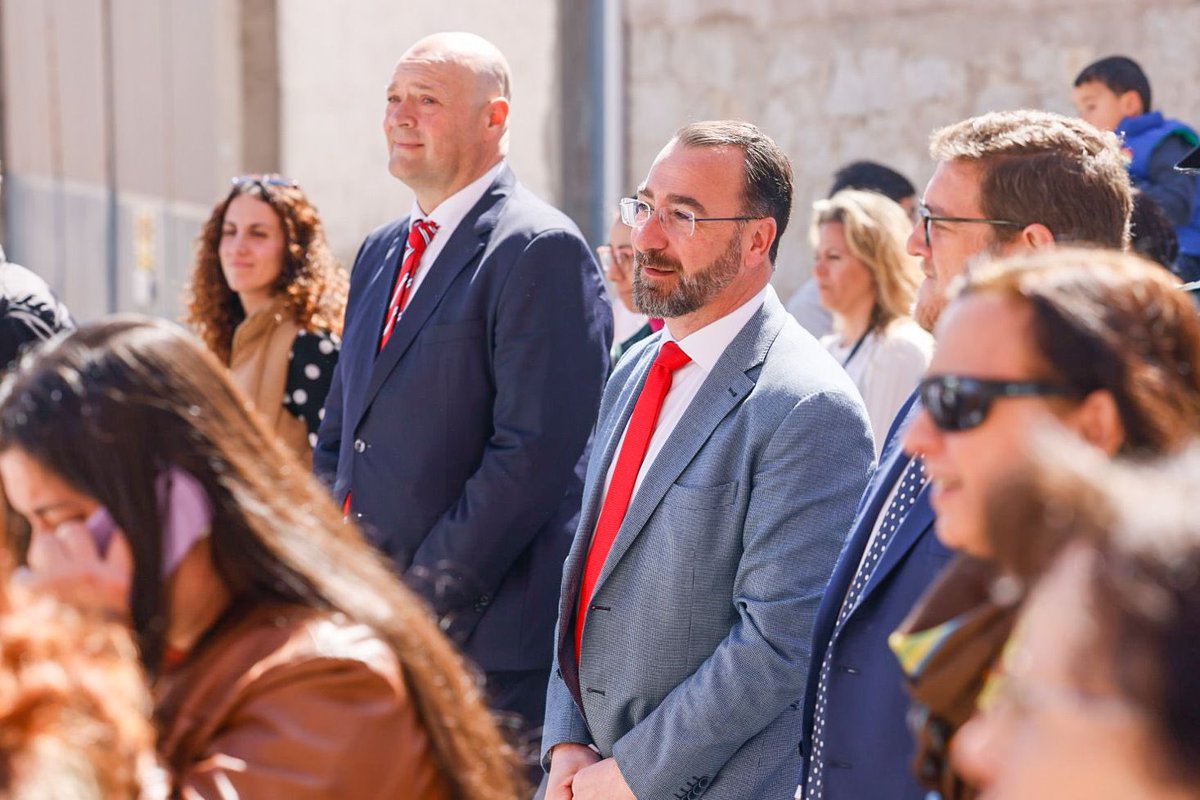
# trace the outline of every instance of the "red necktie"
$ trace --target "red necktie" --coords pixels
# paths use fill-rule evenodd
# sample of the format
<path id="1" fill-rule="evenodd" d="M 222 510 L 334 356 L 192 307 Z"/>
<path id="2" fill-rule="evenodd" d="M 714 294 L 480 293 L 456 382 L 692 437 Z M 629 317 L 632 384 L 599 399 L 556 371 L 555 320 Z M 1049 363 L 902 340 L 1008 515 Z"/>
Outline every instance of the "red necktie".
<path id="1" fill-rule="evenodd" d="M 424 252 L 438 229 L 438 224 L 429 220 L 420 220 L 410 226 L 404 258 L 393 292 L 379 345 L 379 350 L 383 349 L 391 335 L 397 322 L 406 305 L 416 271 Z"/>
<path id="2" fill-rule="evenodd" d="M 624 518 L 664 400 L 671 386 L 674 372 L 689 362 L 690 358 L 674 342 L 668 341 L 661 348 L 650 370 L 628 422 L 625 435 L 598 519 L 586 561 L 576 617 L 575 642 L 578 663 L 586 611 L 598 578 L 613 542 Z"/>

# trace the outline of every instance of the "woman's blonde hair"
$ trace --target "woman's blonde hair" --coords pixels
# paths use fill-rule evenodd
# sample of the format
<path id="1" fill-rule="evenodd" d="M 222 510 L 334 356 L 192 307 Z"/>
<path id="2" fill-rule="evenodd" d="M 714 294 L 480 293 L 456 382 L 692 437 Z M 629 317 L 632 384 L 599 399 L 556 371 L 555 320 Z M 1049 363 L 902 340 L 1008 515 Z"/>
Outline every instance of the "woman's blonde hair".
<path id="1" fill-rule="evenodd" d="M 906 241 L 912 230 L 912 220 L 900 205 L 885 196 L 874 192 L 849 189 L 814 203 L 810 239 L 814 247 L 818 244 L 820 227 L 829 223 L 841 224 L 846 245 L 850 253 L 866 267 L 872 276 L 876 298 L 870 322 L 871 329 L 881 329 L 897 318 L 910 316 L 922 278 L 919 260 L 906 252 Z"/>

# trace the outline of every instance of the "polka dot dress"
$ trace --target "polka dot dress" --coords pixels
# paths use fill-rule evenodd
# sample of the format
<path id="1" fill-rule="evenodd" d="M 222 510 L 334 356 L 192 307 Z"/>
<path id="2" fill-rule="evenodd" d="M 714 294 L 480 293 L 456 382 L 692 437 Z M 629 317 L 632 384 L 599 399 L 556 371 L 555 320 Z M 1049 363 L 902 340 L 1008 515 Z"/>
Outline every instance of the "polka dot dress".
<path id="1" fill-rule="evenodd" d="M 297 334 L 290 354 L 283 406 L 288 412 L 305 422 L 310 445 L 315 445 L 318 427 L 323 416 L 323 405 L 331 384 L 333 370 L 336 365 L 340 349 L 340 340 L 333 334 L 322 331 L 302 331 Z"/>

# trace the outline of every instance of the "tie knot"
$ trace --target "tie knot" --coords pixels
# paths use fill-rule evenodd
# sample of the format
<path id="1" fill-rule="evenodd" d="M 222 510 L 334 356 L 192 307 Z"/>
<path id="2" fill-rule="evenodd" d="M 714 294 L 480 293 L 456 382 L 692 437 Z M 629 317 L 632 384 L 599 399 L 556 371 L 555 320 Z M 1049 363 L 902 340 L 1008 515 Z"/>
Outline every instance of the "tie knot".
<path id="1" fill-rule="evenodd" d="M 661 366 L 672 373 L 685 365 L 691 361 L 690 357 L 673 341 L 669 341 L 663 344 L 654 362 L 654 366 Z"/>
<path id="2" fill-rule="evenodd" d="M 438 229 L 437 223 L 427 219 L 423 219 L 416 222 L 411 225 L 408 237 L 408 243 L 411 248 L 424 248 L 431 240 Z"/>

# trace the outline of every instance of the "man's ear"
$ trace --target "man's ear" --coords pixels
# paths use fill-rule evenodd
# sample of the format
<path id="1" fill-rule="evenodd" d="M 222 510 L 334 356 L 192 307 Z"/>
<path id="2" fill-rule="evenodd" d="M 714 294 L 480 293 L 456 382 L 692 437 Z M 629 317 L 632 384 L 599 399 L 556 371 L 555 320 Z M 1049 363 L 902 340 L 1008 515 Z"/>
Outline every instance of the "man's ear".
<path id="1" fill-rule="evenodd" d="M 505 126 L 509 112 L 510 105 L 508 100 L 502 97 L 499 97 L 489 100 L 485 108 L 485 112 L 488 128 L 500 127 L 501 129 Z"/>
<path id="2" fill-rule="evenodd" d="M 1086 441 L 1110 456 L 1115 455 L 1125 442 L 1126 434 L 1115 399 L 1109 390 L 1097 389 L 1088 394 L 1069 416 L 1069 424 Z"/>
<path id="3" fill-rule="evenodd" d="M 747 263 L 757 263 L 760 259 L 769 261 L 770 249 L 778 234 L 776 220 L 772 217 L 767 217 L 750 221 L 750 242 L 749 247 L 743 256 Z"/>
<path id="4" fill-rule="evenodd" d="M 1055 243 L 1054 235 L 1046 226 L 1040 223 L 1032 223 L 1024 228 L 1021 232 L 1019 237 L 1022 244 L 1032 250 L 1038 250 L 1047 249 L 1053 247 Z"/>

